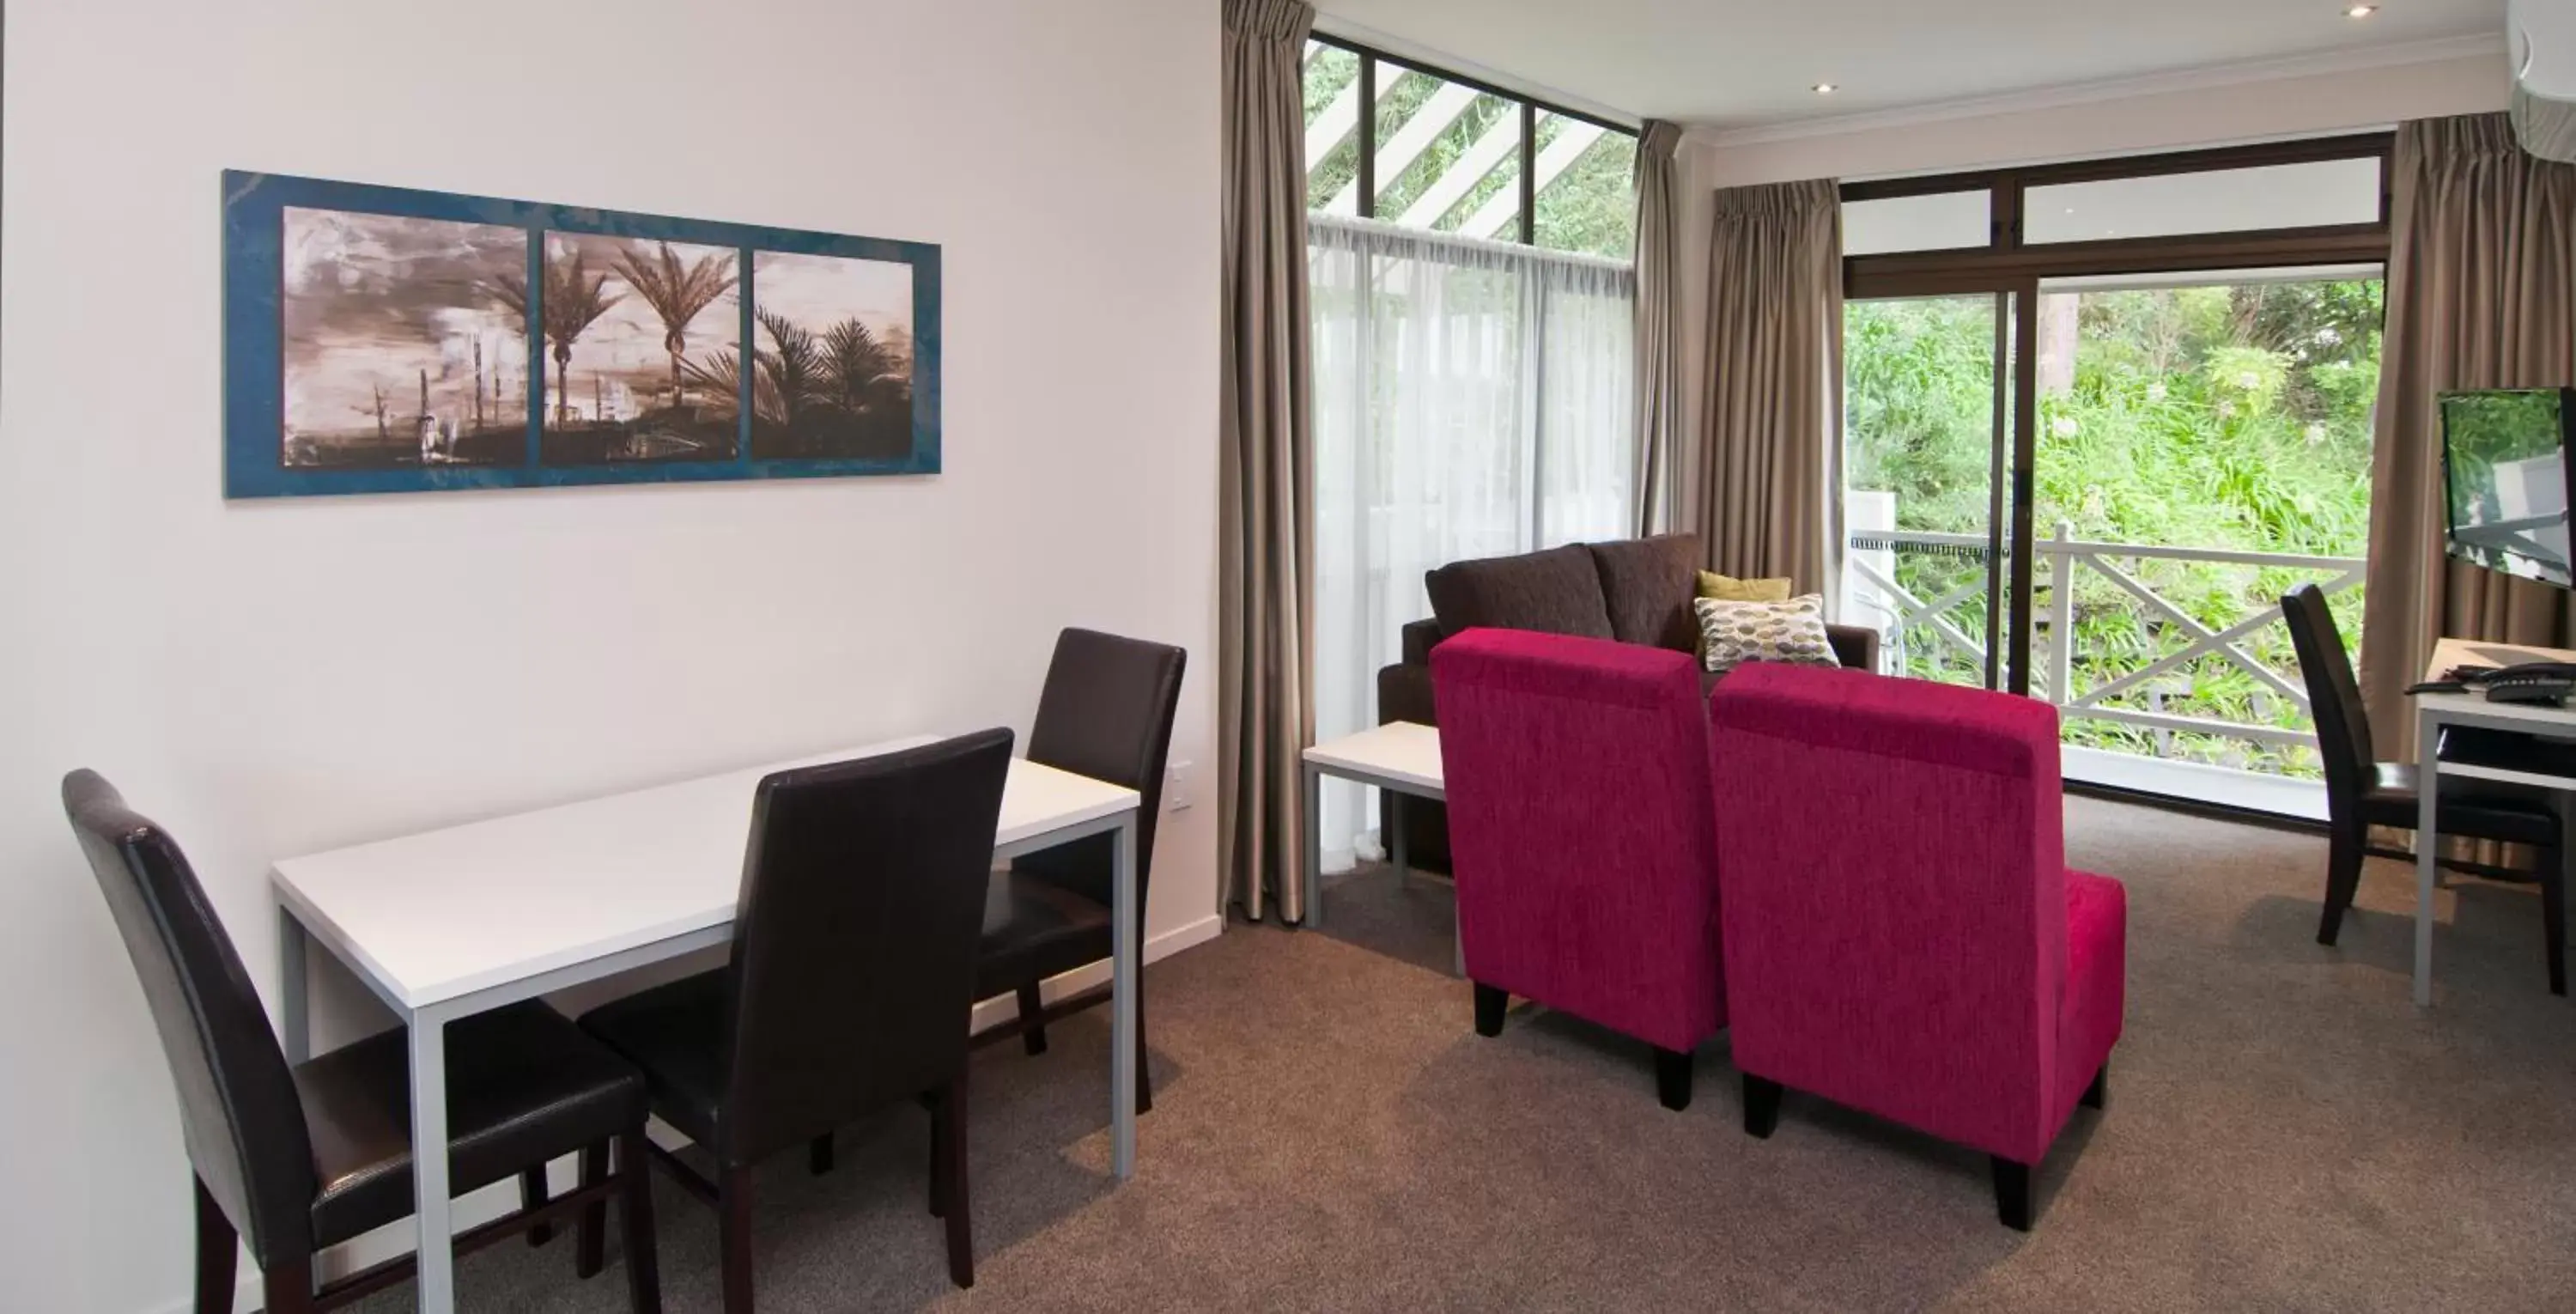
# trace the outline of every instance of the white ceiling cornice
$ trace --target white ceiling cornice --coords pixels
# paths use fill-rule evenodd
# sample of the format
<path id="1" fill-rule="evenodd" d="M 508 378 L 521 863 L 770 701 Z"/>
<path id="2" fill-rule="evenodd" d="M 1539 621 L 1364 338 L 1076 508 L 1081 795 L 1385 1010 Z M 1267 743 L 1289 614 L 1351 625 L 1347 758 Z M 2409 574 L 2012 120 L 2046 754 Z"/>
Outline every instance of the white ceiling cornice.
<path id="1" fill-rule="evenodd" d="M 1642 122 L 1638 115 L 1551 88 L 1319 11 L 1313 27 L 1318 34 L 1337 37 L 1396 56 L 1483 82 L 1531 99 L 1545 101 L 1634 129 Z"/>
<path id="2" fill-rule="evenodd" d="M 2457 37 L 2215 65 L 2085 83 L 2039 88 L 1828 117 L 1808 118 L 1736 128 L 1686 125 L 1685 140 L 1717 148 L 1797 140 L 2012 113 L 2041 111 L 2113 100 L 2205 90 L 2300 77 L 2396 67 L 2492 54 L 2502 61 L 2507 49 L 2502 33 L 2475 33 Z"/>

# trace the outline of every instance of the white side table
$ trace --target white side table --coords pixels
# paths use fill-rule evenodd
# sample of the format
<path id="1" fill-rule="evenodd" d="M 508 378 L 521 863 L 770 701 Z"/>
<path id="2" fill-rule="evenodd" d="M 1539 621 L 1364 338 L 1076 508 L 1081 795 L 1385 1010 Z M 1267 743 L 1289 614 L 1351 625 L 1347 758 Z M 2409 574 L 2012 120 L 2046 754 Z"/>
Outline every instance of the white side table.
<path id="1" fill-rule="evenodd" d="M 1302 877 L 1305 927 L 1320 930 L 1324 920 L 1321 884 L 1320 795 L 1322 778 L 1332 776 L 1436 802 L 1446 802 L 1438 732 L 1434 727 L 1408 722 L 1393 722 L 1305 749 L 1302 755 L 1303 818 L 1304 826 Z M 1400 808 L 1390 809 L 1384 821 L 1390 859 L 1401 881 L 1407 874 L 1407 842 Z"/>

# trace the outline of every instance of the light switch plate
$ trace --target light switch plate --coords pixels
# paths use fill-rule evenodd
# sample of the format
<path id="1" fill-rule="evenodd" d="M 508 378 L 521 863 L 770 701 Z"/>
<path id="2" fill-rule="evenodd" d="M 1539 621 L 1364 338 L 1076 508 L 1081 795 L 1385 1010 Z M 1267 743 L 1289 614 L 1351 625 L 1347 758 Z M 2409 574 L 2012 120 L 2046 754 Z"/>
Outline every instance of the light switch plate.
<path id="1" fill-rule="evenodd" d="M 1185 761 L 1168 763 L 1163 794 L 1163 802 L 1166 810 L 1172 812 L 1184 810 L 1192 806 L 1193 800 L 1189 788 L 1192 777 L 1193 762 Z"/>

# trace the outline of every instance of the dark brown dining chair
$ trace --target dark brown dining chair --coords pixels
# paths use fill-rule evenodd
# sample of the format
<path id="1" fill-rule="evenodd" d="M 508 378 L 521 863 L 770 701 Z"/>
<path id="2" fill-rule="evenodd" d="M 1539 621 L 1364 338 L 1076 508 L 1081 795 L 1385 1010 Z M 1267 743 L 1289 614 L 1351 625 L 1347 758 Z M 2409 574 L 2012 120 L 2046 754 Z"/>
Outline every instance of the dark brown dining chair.
<path id="1" fill-rule="evenodd" d="M 1029 760 L 1137 791 L 1140 801 L 1135 830 L 1135 935 L 1141 948 L 1157 820 L 1186 655 L 1181 648 L 1069 627 L 1060 634 L 1046 677 L 1028 748 Z M 1016 995 L 1017 1018 L 978 1034 L 978 1045 L 1021 1035 L 1028 1055 L 1046 1052 L 1046 1024 L 1110 999 L 1106 983 L 1045 1006 L 1039 988 L 1045 979 L 1109 958 L 1112 953 L 1112 836 L 1104 834 L 1018 857 L 991 881 L 979 953 L 978 998 Z M 1138 1113 L 1151 1111 L 1142 972 L 1138 984 L 1135 1092 Z"/>
<path id="2" fill-rule="evenodd" d="M 995 729 L 911 750 L 771 774 L 757 786 L 730 962 L 724 967 L 642 992 L 586 1013 L 581 1025 L 644 1070 L 655 1112 L 713 1157 L 713 1182 L 667 1152 L 654 1152 L 682 1185 L 718 1211 L 724 1311 L 747 1314 L 753 1309 L 752 1181 L 755 1165 L 891 1103 L 928 1096 L 932 1104 L 931 1213 L 945 1218 L 950 1275 L 959 1288 L 973 1285 L 973 1259 L 967 1170 L 966 1064 L 978 921 L 1011 754 L 1012 732 Z"/>
<path id="3" fill-rule="evenodd" d="M 2312 707 L 2327 784 L 2330 842 L 2328 875 L 2317 942 L 2334 946 L 2344 916 L 2354 899 L 2365 858 L 2376 856 L 2414 862 L 2413 853 L 2369 845 L 2370 827 L 2413 830 L 2419 821 L 2419 781 L 2415 764 L 2377 760 L 2370 727 L 2350 658 L 2322 591 L 2312 583 L 2295 586 L 2281 601 Z M 2443 866 L 2490 878 L 2537 884 L 2541 887 L 2549 989 L 2565 996 L 2565 883 L 2562 870 L 2570 839 L 2563 816 L 2546 792 L 2446 775 L 2437 802 L 2440 835 L 2525 845 L 2538 854 L 2533 869 L 2521 871 L 2444 858 Z"/>
<path id="4" fill-rule="evenodd" d="M 196 1177 L 196 1305 L 199 1314 L 228 1314 L 233 1308 L 237 1242 L 244 1242 L 261 1271 L 268 1314 L 297 1314 L 342 1306 L 412 1276 L 416 1262 L 408 1253 L 316 1288 L 312 1262 L 319 1251 L 410 1215 L 413 1204 L 406 1034 L 400 1027 L 290 1067 L 236 951 L 181 850 L 165 831 L 129 809 L 104 778 L 83 769 L 64 779 L 63 803 L 140 980 L 178 1094 L 183 1137 Z M 460 1254 L 619 1196 L 633 1311 L 658 1311 L 659 1299 L 644 1138 L 646 1091 L 639 1075 L 565 1019 L 534 1000 L 452 1022 L 446 1032 L 451 1182 L 459 1195 L 575 1152 L 600 1163 L 611 1140 L 618 1146 L 619 1174 L 464 1233 L 454 1243 Z M 580 1250 L 576 1269 L 589 1278 L 601 1267 L 596 1245 Z"/>

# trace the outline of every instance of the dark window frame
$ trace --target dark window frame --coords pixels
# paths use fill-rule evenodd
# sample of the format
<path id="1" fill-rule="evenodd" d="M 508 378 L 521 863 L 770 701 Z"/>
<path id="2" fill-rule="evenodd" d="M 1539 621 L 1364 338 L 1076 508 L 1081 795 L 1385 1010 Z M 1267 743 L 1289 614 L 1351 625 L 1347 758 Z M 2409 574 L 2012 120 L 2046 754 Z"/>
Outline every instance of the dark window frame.
<path id="1" fill-rule="evenodd" d="M 1360 61 L 1357 74 L 1358 114 L 1355 127 L 1357 212 L 1361 218 L 1376 219 L 1377 65 L 1382 62 L 1469 88 L 1516 106 L 1519 118 L 1517 243 L 1535 248 L 1535 179 L 1537 114 L 1544 112 L 1587 123 L 1641 141 L 1642 129 L 1506 88 L 1417 59 L 1387 52 L 1354 40 L 1321 32 L 1309 32 L 1310 41 L 1353 53 Z"/>

